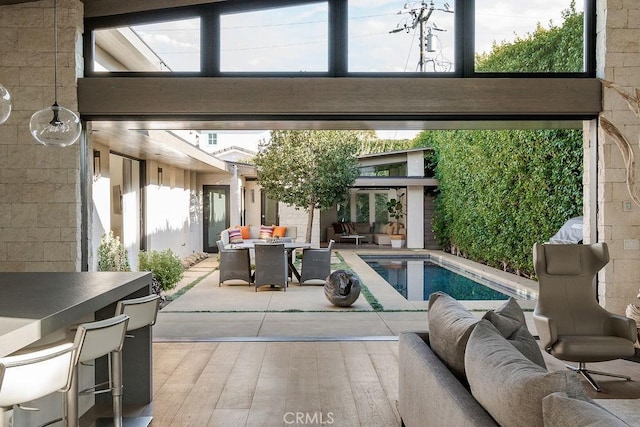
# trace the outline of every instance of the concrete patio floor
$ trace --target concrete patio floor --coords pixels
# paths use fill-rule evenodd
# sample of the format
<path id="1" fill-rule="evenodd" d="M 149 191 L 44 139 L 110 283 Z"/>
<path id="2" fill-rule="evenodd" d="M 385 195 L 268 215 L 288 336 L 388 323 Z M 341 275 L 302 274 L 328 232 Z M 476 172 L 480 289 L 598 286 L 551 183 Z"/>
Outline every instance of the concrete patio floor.
<path id="1" fill-rule="evenodd" d="M 157 322 L 153 329 L 154 342 L 181 341 L 324 340 L 366 339 L 371 340 L 395 340 L 400 332 L 408 330 L 427 330 L 426 301 L 408 301 L 403 297 L 362 261 L 353 249 L 337 249 L 341 256 L 353 269 L 383 307 L 384 311 L 375 311 L 362 293 L 358 299 L 350 308 L 335 307 L 325 298 L 323 285 L 310 285 L 300 286 L 294 278 L 285 292 L 278 288 L 262 287 L 256 292 L 254 287 L 242 282 L 228 282 L 218 287 L 217 256 L 213 255 L 187 270 L 183 279 L 171 293 L 184 292 L 160 310 Z M 499 305 L 500 301 L 468 302 L 468 307 L 480 316 L 487 310 Z M 403 253 L 397 250 L 378 249 L 374 253 Z M 527 316 L 530 330 L 536 334 L 529 310 Z M 522 301 L 522 305 L 530 310 L 533 306 L 532 301 Z M 199 279 L 201 280 L 185 292 L 180 290 Z M 402 252 L 415 255 L 416 251 L 406 250 Z"/>

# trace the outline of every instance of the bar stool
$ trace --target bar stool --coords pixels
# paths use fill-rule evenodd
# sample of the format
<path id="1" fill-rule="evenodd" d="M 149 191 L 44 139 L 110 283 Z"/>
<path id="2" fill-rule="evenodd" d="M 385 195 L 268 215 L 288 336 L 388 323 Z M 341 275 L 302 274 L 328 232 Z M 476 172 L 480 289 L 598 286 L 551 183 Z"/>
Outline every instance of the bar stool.
<path id="1" fill-rule="evenodd" d="M 6 413 L 9 409 L 22 404 L 48 395 L 55 392 L 68 390 L 70 386 L 77 347 L 72 343 L 66 343 L 54 345 L 46 348 L 0 358 L 0 427 L 5 427 Z M 32 408 L 21 407 L 25 409 L 34 409 Z"/>
<path id="2" fill-rule="evenodd" d="M 147 326 L 151 326 L 155 324 L 159 307 L 160 298 L 157 294 L 147 295 L 147 296 L 119 301 L 116 306 L 115 316 L 124 315 L 129 317 L 127 332 L 131 332 Z M 122 395 L 119 395 L 117 404 L 114 396 L 114 418 L 119 417 L 124 425 L 147 426 L 152 421 L 152 417 L 148 416 L 143 416 L 122 418 Z M 122 371 L 121 358 L 111 360 L 112 368 L 121 373 Z M 106 425 L 110 424 L 110 419 L 104 418 L 99 418 L 96 422 L 96 426 Z M 134 335 L 127 334 L 125 338 L 134 338 Z M 122 389 L 122 382 L 120 386 Z"/>
<path id="3" fill-rule="evenodd" d="M 65 394 L 65 417 L 70 427 L 77 427 L 79 423 L 78 402 L 79 394 L 91 394 L 111 391 L 113 403 L 113 426 L 122 427 L 122 348 L 130 316 L 123 314 L 111 318 L 79 325 L 75 335 L 74 343 L 78 350 L 70 387 Z M 109 378 L 109 387 L 99 391 L 94 387 L 78 392 L 78 365 L 97 359 L 105 355 L 109 356 L 110 367 Z"/>

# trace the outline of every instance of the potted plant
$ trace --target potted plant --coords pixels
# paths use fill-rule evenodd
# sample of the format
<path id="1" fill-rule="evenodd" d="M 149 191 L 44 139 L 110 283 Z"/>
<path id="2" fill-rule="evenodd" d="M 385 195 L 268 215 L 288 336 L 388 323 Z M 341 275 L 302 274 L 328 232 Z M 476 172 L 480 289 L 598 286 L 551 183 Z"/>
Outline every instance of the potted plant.
<path id="1" fill-rule="evenodd" d="M 400 232 L 401 228 L 404 226 L 398 221 L 404 217 L 405 213 L 402 198 L 404 194 L 400 193 L 397 197 L 390 199 L 387 203 L 387 208 L 389 215 L 389 217 L 395 220 L 391 226 L 390 238 L 392 247 L 397 248 L 403 247 L 405 240 L 405 235 Z"/>

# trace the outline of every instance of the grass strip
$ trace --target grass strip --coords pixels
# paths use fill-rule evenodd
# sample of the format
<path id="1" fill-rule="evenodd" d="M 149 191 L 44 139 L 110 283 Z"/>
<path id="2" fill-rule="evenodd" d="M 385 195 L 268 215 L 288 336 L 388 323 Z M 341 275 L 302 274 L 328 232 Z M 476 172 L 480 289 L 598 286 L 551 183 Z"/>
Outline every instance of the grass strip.
<path id="1" fill-rule="evenodd" d="M 204 275 L 199 277 L 190 283 L 181 288 L 181 289 L 170 295 L 167 295 L 166 298 L 167 303 L 175 300 L 181 296 L 200 282 L 206 278 L 213 273 L 216 269 L 214 269 Z"/>

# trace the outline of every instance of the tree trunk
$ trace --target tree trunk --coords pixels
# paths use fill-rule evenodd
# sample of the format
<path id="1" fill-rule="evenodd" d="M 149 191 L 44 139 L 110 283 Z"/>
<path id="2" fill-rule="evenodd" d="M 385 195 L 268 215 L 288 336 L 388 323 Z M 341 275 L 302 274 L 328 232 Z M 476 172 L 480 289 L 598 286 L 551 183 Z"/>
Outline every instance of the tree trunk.
<path id="1" fill-rule="evenodd" d="M 311 243 L 312 224 L 313 224 L 314 213 L 315 203 L 311 203 L 308 207 L 308 218 L 305 236 L 305 242 L 307 243 Z"/>

